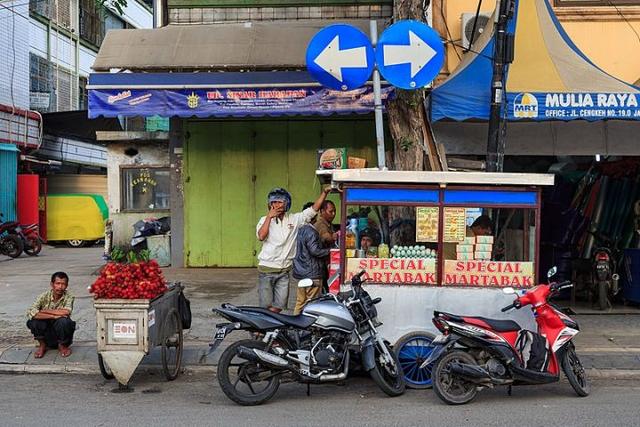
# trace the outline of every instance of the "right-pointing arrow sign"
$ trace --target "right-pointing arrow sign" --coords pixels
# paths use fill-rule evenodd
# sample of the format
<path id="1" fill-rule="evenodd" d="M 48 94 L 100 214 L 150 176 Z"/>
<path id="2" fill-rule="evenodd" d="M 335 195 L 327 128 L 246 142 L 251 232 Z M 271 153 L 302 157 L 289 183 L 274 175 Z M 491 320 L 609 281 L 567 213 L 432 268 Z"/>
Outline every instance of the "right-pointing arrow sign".
<path id="1" fill-rule="evenodd" d="M 384 55 L 384 66 L 388 66 L 409 63 L 411 64 L 411 78 L 414 78 L 417 73 L 438 53 L 432 48 L 417 35 L 413 31 L 409 31 L 409 45 L 383 45 Z"/>
<path id="2" fill-rule="evenodd" d="M 394 86 L 406 89 L 415 89 L 426 86 L 437 76 L 444 62 L 444 48 L 439 35 L 428 26 L 421 22 L 415 21 L 400 21 L 384 31 L 376 47 L 376 61 L 380 72 L 385 79 Z"/>

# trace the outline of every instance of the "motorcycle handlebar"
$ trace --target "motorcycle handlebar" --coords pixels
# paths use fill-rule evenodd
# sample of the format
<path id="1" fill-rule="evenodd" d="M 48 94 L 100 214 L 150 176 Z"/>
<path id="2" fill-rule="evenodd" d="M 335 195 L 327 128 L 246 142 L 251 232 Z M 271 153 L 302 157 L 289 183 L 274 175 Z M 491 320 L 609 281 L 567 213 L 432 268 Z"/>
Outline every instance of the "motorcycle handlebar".
<path id="1" fill-rule="evenodd" d="M 551 286 L 552 291 L 556 291 L 573 286 L 573 283 L 569 280 L 565 281 L 556 283 L 552 283 Z"/>
<path id="2" fill-rule="evenodd" d="M 501 311 L 501 312 L 505 312 L 510 310 L 514 308 L 516 308 L 516 302 L 515 302 L 511 304 L 502 308 Z"/>

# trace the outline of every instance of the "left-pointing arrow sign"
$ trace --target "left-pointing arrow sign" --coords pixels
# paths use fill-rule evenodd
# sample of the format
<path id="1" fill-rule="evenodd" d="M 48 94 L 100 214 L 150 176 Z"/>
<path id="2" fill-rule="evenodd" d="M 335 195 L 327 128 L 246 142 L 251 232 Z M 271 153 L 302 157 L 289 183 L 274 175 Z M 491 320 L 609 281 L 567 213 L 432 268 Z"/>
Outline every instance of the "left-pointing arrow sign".
<path id="1" fill-rule="evenodd" d="M 410 63 L 411 67 L 411 78 L 414 78 L 419 71 L 436 55 L 436 51 L 432 48 L 417 35 L 413 31 L 409 31 L 409 45 L 384 45 L 384 65 L 387 66 Z"/>
<path id="2" fill-rule="evenodd" d="M 314 62 L 323 69 L 335 77 L 339 81 L 343 83 L 342 68 L 367 68 L 367 54 L 365 46 L 348 49 L 339 50 L 340 36 L 336 35 L 333 39 L 315 59 Z"/>
<path id="3" fill-rule="evenodd" d="M 363 86 L 371 76 L 375 61 L 375 56 L 373 48 L 367 36 L 357 28 L 343 24 L 337 24 L 323 28 L 312 38 L 307 47 L 306 56 L 307 71 L 324 86 L 338 90 L 351 90 Z"/>

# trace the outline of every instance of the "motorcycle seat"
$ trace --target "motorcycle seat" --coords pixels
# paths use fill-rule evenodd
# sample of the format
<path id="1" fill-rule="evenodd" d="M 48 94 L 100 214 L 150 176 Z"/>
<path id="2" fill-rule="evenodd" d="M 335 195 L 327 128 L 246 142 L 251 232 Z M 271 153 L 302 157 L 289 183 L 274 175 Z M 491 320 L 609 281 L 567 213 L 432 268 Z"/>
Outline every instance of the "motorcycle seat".
<path id="1" fill-rule="evenodd" d="M 512 320 L 504 320 L 494 319 L 477 316 L 463 316 L 442 312 L 435 312 L 440 313 L 448 317 L 452 320 L 462 322 L 474 324 L 478 326 L 484 326 L 483 323 L 492 329 L 498 332 L 502 332 L 517 331 L 523 328 L 518 323 Z"/>
<path id="2" fill-rule="evenodd" d="M 267 315 L 287 325 L 303 329 L 308 327 L 315 322 L 316 318 L 308 316 L 302 314 L 298 315 L 286 315 L 273 312 L 265 308 L 260 307 L 244 306 L 236 307 L 243 311 L 258 313 L 262 314 Z"/>

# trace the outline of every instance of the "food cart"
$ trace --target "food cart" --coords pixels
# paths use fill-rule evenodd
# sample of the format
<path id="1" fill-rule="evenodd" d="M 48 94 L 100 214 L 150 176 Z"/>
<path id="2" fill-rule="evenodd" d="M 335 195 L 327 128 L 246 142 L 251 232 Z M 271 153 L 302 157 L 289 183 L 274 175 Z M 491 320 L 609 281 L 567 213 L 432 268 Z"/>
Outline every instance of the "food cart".
<path id="1" fill-rule="evenodd" d="M 330 266 L 330 284 L 332 292 L 362 269 L 367 271 L 369 293 L 382 297 L 382 303 L 378 305 L 379 317 L 384 323 L 382 333 L 392 344 L 408 332 L 418 330 L 436 331 L 431 321 L 435 309 L 454 313 L 516 320 L 523 328 L 535 328 L 532 315 L 525 310 L 502 314 L 499 309 L 510 302 L 513 297 L 502 294 L 502 287 L 527 288 L 537 284 L 540 232 L 541 188 L 554 184 L 554 175 L 544 174 L 465 172 L 383 171 L 375 169 L 317 170 L 319 180 L 341 190 L 341 232 L 339 257 L 333 256 Z M 490 216 L 493 230 L 490 235 L 474 236 L 471 224 L 480 216 Z M 368 245 L 358 239 L 358 234 L 369 237 Z M 356 247 L 344 244 L 351 241 L 356 233 Z"/>
<path id="2" fill-rule="evenodd" d="M 169 285 L 169 290 L 154 299 L 97 299 L 93 303 L 96 310 L 98 360 L 101 373 L 107 379 L 117 379 L 120 390 L 129 390 L 128 383 L 139 363 L 155 346 L 160 346 L 163 370 L 167 380 L 175 379 L 180 371 L 183 347 L 183 335 L 182 322 L 179 310 L 178 299 L 183 288 L 180 283 Z"/>

